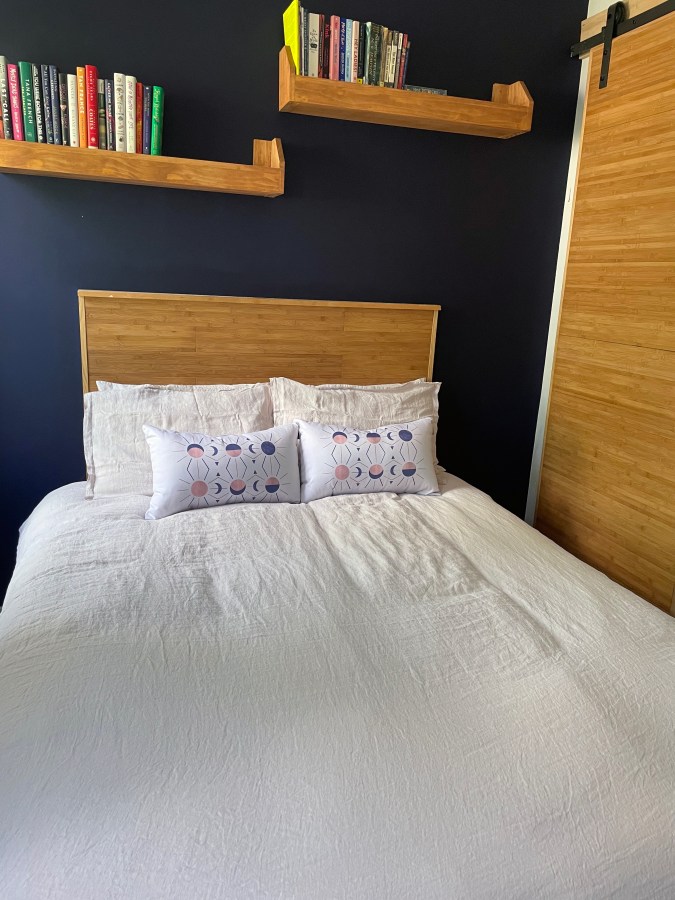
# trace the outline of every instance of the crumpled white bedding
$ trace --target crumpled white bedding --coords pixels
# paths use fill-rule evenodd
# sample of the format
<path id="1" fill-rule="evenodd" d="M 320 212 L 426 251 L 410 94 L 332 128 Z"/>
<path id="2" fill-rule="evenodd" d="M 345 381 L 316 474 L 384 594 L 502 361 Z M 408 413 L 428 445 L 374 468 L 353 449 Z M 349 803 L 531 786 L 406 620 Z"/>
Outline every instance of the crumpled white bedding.
<path id="1" fill-rule="evenodd" d="M 4 900 L 152 900 L 232 898 L 628 898 L 675 898 L 675 621 L 576 560 L 472 488 L 446 475 L 440 497 L 373 495 L 330 498 L 309 505 L 233 506 L 145 522 L 146 497 L 131 495 L 85 502 L 81 483 L 49 494 L 23 528 L 16 571 L 0 619 L 0 897 Z"/>

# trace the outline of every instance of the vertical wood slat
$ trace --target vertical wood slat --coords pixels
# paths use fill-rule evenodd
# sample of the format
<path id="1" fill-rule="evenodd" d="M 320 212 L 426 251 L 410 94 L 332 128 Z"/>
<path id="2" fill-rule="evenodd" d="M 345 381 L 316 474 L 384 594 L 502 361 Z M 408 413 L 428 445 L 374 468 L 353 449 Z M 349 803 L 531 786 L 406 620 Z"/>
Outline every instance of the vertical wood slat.
<path id="1" fill-rule="evenodd" d="M 675 120 L 670 99 L 675 81 L 675 12 L 615 40 L 608 87 L 598 90 L 602 48 L 592 50 L 578 180 L 543 457 L 536 526 L 567 549 L 662 608 L 675 612 L 675 253 L 675 168 L 669 148 L 675 147 Z"/>

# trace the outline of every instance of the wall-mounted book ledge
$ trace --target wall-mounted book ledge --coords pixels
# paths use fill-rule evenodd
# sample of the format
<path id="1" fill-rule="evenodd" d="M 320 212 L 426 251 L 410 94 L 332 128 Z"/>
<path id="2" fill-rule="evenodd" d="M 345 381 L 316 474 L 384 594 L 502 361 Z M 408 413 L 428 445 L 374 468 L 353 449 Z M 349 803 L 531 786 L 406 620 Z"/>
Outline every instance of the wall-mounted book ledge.
<path id="1" fill-rule="evenodd" d="M 508 85 L 493 84 L 492 101 L 484 101 L 429 94 L 297 75 L 289 47 L 283 47 L 279 59 L 279 110 L 285 112 L 395 126 L 498 138 L 508 138 L 531 131 L 533 108 L 533 101 L 523 81 Z"/>
<path id="2" fill-rule="evenodd" d="M 270 141 L 253 140 L 253 165 L 242 165 L 209 161 L 125 153 L 9 140 L 0 140 L 0 172 L 130 184 L 146 186 L 273 197 L 284 194 L 285 165 L 281 140 L 274 139 Z"/>

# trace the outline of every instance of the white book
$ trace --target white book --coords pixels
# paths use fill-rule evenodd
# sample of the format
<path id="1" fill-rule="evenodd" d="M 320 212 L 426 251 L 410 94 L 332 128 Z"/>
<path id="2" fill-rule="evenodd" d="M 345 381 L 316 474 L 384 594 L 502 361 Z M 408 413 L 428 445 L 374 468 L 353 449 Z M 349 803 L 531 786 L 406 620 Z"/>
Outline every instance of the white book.
<path id="1" fill-rule="evenodd" d="M 136 153 L 136 86 L 137 80 L 135 76 L 126 75 L 126 126 L 125 130 L 126 138 L 126 153 Z"/>
<path id="2" fill-rule="evenodd" d="M 319 43 L 320 37 L 319 33 L 320 27 L 320 19 L 319 14 L 309 13 L 308 18 L 308 75 L 312 77 L 318 77 L 319 69 Z"/>
<path id="3" fill-rule="evenodd" d="M 67 86 L 68 90 L 67 95 L 68 122 L 69 126 L 69 141 L 71 147 L 79 147 L 79 125 L 78 102 L 77 77 L 75 74 L 67 74 Z"/>
<path id="4" fill-rule="evenodd" d="M 387 57 L 387 65 L 386 84 L 392 88 L 394 84 L 396 61 L 396 57 L 398 45 L 398 32 L 393 32 L 388 48 Z"/>
<path id="5" fill-rule="evenodd" d="M 352 40 L 352 57 L 351 80 L 353 82 L 358 82 L 358 64 L 360 40 L 360 21 L 353 21 Z"/>
<path id="6" fill-rule="evenodd" d="M 114 73 L 114 93 L 115 115 L 115 150 L 119 152 L 126 152 L 126 86 L 125 75 L 120 73 Z"/>
<path id="7" fill-rule="evenodd" d="M 351 82 L 352 62 L 352 42 L 353 20 L 347 18 L 346 22 L 345 33 L 345 61 L 344 78 L 345 82 Z"/>

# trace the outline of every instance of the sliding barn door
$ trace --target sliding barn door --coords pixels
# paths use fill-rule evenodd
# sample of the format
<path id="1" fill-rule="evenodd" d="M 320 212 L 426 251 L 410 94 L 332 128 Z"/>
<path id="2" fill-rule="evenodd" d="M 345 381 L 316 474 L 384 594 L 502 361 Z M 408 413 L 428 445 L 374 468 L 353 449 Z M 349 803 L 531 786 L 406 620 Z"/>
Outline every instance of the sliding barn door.
<path id="1" fill-rule="evenodd" d="M 598 89 L 602 46 L 592 51 L 578 184 L 552 384 L 536 522 L 538 528 L 568 550 L 660 607 L 670 610 L 674 599 L 675 573 L 675 16 L 675 12 L 614 41 L 608 87 Z"/>

